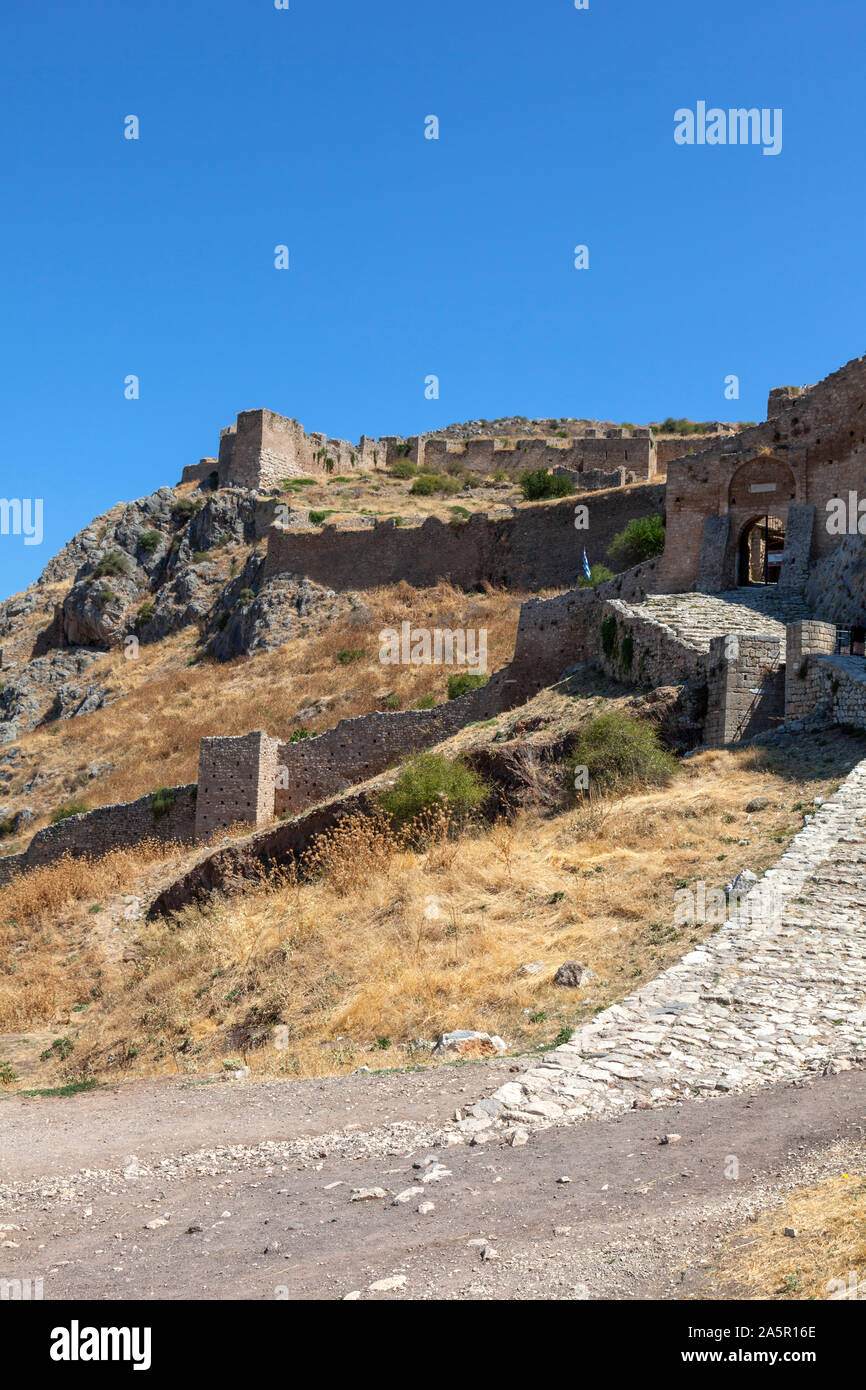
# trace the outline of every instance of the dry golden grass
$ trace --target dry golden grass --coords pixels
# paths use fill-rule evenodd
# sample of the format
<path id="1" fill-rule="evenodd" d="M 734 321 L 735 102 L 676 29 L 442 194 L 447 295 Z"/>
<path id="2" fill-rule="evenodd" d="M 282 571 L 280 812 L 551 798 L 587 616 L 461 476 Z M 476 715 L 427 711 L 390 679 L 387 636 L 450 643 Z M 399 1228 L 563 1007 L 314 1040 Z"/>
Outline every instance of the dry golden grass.
<path id="1" fill-rule="evenodd" d="M 275 651 L 226 663 L 188 664 L 196 649 L 196 631 L 190 628 L 158 644 L 142 646 L 137 660 L 128 662 L 120 652 L 108 653 L 88 669 L 88 679 L 124 693 L 122 698 L 93 714 L 44 726 L 17 741 L 31 769 L 35 760 L 47 779 L 25 798 L 38 814 L 29 832 L 48 822 L 49 813 L 73 799 L 83 799 L 89 809 L 142 796 L 158 788 L 196 780 L 199 744 L 202 736 L 239 734 L 259 728 L 286 739 L 296 726 L 298 713 L 313 704 L 321 711 L 302 720 L 311 733 L 321 732 L 343 719 L 372 712 L 391 693 L 403 709 L 425 696 L 447 699 L 447 668 L 431 666 L 383 666 L 379 661 L 379 631 L 407 620 L 418 626 L 488 629 L 488 668 L 491 672 L 512 659 L 521 598 L 498 591 L 469 595 L 445 583 L 424 591 L 402 584 L 364 594 L 361 622 L 347 617 L 300 636 Z M 87 776 L 91 764 L 114 763 L 113 769 L 95 780 Z M 365 656 L 346 665 L 337 660 L 337 652 L 361 650 Z M 10 800 L 30 773 L 24 771 L 5 789 Z M 21 849 L 27 840 L 4 842 L 7 850 Z"/>
<path id="2" fill-rule="evenodd" d="M 866 1173 L 845 1173 L 788 1195 L 782 1204 L 728 1240 L 713 1282 L 738 1297 L 790 1301 L 828 1298 L 842 1293 L 856 1301 L 866 1300 Z M 798 1231 L 794 1239 L 784 1235 L 786 1226 Z"/>
<path id="3" fill-rule="evenodd" d="M 774 861 L 803 820 L 790 798 L 827 792 L 827 775 L 797 784 L 767 766 L 765 756 L 755 750 L 703 754 L 688 762 L 673 787 L 544 817 L 532 812 L 415 850 L 395 842 L 380 824 L 348 825 L 324 852 L 323 873 L 313 882 L 279 877 L 242 897 L 189 908 L 172 921 L 132 925 L 127 935 L 134 959 L 104 967 L 102 995 L 82 1013 L 72 1065 L 102 1076 L 215 1069 L 224 1057 L 242 1055 L 255 1074 L 317 1075 L 344 1072 L 360 1066 L 404 1065 L 427 1058 L 417 1041 L 459 1026 L 500 1033 L 518 1051 L 546 1045 L 665 967 L 706 934 L 707 928 L 673 926 L 674 890 L 702 878 L 715 886 L 746 865 L 760 871 Z M 565 959 L 580 959 L 598 977 L 580 992 L 553 986 L 553 974 Z M 765 812 L 747 817 L 745 803 L 759 793 L 772 801 Z M 521 965 L 542 961 L 540 974 L 520 975 Z M 284 1026 L 284 1048 L 274 1046 L 276 1025 Z"/>

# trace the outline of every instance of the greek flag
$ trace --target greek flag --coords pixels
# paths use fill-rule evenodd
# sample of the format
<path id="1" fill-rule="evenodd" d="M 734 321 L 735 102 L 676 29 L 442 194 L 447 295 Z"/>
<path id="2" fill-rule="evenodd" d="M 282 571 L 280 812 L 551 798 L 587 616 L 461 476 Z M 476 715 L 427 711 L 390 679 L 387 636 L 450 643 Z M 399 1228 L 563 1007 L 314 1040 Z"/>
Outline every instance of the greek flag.
<path id="1" fill-rule="evenodd" d="M 583 554 L 583 567 L 586 578 L 591 580 L 591 570 L 587 556 L 586 550 L 584 547 Z"/>

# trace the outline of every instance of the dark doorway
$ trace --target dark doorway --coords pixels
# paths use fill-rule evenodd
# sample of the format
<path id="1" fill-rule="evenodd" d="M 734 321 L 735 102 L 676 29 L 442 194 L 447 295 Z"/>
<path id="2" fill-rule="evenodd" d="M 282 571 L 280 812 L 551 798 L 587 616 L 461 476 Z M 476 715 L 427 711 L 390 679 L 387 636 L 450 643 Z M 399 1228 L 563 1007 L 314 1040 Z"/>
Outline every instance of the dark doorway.
<path id="1" fill-rule="evenodd" d="M 777 516 L 767 514 L 754 519 L 744 530 L 740 538 L 738 554 L 738 584 L 743 585 L 765 585 L 778 583 L 782 562 L 784 557 L 785 531 L 784 522 Z"/>

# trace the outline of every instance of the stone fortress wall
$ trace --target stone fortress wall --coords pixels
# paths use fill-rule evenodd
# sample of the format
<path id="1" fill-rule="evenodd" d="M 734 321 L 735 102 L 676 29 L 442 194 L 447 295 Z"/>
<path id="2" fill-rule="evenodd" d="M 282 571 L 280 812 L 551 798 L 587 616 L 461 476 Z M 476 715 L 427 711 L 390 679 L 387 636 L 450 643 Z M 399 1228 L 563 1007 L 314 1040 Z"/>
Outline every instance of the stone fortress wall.
<path id="1" fill-rule="evenodd" d="M 664 487 L 660 484 L 644 484 L 625 489 L 572 495 L 561 502 L 506 508 L 494 514 L 475 513 L 466 521 L 445 522 L 431 516 L 418 526 L 397 526 L 392 519 L 380 521 L 373 527 L 358 531 L 326 524 L 312 531 L 294 531 L 275 523 L 268 534 L 265 578 L 285 572 L 298 573 L 337 590 L 379 587 L 404 580 L 417 587 L 431 586 L 448 577 L 455 585 L 470 589 L 485 583 L 521 590 L 565 587 L 575 583 L 581 571 L 584 546 L 591 564 L 604 559 L 611 539 L 633 517 L 650 516 L 664 511 Z M 584 503 L 588 511 L 588 528 L 577 529 L 575 509 Z"/>
<path id="2" fill-rule="evenodd" d="M 318 433 L 307 433 L 299 422 L 265 409 L 240 412 L 235 423 L 221 432 L 218 458 L 205 458 L 183 469 L 181 482 L 201 482 L 214 476 L 219 486 L 235 485 L 265 491 L 278 488 L 283 479 L 306 476 L 316 477 L 392 467 L 398 460 L 407 458 L 424 471 L 441 472 L 453 467 L 485 475 L 501 470 L 510 474 L 543 468 L 565 468 L 575 473 L 592 472 L 615 474 L 623 468 L 626 481 L 651 480 L 658 474 L 656 443 L 649 428 L 597 428 L 589 426 L 563 439 L 512 436 L 454 439 L 436 435 L 374 439 L 363 435 L 357 445 Z"/>
<path id="3" fill-rule="evenodd" d="M 389 768 L 410 752 L 434 745 L 468 724 L 514 707 L 557 679 L 578 659 L 632 685 L 683 683 L 706 690 L 705 739 L 715 745 L 750 737 L 787 719 L 866 724 L 866 672 L 862 660 L 834 655 L 835 623 L 856 620 L 866 599 L 866 554 L 860 536 L 838 537 L 822 524 L 828 500 L 855 492 L 866 465 L 866 358 L 858 358 L 814 387 L 773 390 L 766 422 L 670 461 L 667 487 L 649 482 L 448 524 L 431 518 L 416 528 L 381 524 L 361 533 L 326 527 L 311 533 L 291 533 L 276 523 L 269 528 L 266 574 L 297 572 L 337 589 L 374 587 L 403 579 L 420 587 L 447 577 L 468 589 L 486 582 L 526 590 L 565 589 L 550 598 L 530 598 L 522 606 L 513 660 L 481 689 L 432 710 L 370 714 L 298 743 L 282 744 L 264 732 L 203 740 L 198 787 L 178 788 L 169 812 L 157 819 L 150 797 L 124 807 L 108 807 L 39 832 L 25 853 L 3 863 L 4 874 L 67 854 L 91 853 L 152 836 L 184 842 L 209 837 L 232 823 L 265 824 L 275 815 L 293 815 Z M 787 531 L 779 589 L 806 595 L 813 617 L 778 626 L 779 637 L 748 631 L 715 633 L 707 648 L 639 607 L 645 595 L 731 589 L 732 567 L 744 526 L 767 511 L 783 518 Z M 407 454 L 402 441 L 369 441 L 357 448 L 306 434 L 296 422 L 261 411 L 244 413 L 221 440 L 218 479 L 261 488 L 282 477 L 313 472 L 332 456 L 335 470 L 373 458 L 376 466 Z M 610 538 L 628 517 L 667 511 L 667 545 L 661 557 L 592 590 L 571 588 L 581 570 L 584 539 L 592 561 L 602 558 Z M 457 448 L 437 439 L 433 457 L 475 455 L 480 468 L 507 451 L 482 438 Z M 631 450 L 634 436 L 606 434 L 599 447 Z M 543 460 L 550 441 L 530 441 L 524 459 Z M 589 508 L 589 531 L 574 528 L 575 506 Z M 589 438 L 555 445 L 557 454 L 588 446 Z M 415 457 L 424 460 L 429 441 L 418 440 Z"/>

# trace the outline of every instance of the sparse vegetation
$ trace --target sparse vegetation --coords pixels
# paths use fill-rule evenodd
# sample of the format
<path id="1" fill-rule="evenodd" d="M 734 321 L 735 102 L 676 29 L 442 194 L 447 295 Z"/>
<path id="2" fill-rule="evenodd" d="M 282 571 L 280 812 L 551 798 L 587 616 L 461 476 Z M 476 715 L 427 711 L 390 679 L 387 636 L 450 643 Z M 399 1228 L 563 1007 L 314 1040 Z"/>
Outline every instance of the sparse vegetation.
<path id="1" fill-rule="evenodd" d="M 676 759 L 661 745 L 657 731 L 651 724 L 633 717 L 621 710 L 610 710 L 593 719 L 581 733 L 568 765 L 568 781 L 573 787 L 575 767 L 587 768 L 591 794 L 611 795 L 643 787 L 667 785 L 678 770 Z"/>
<path id="2" fill-rule="evenodd" d="M 655 515 L 650 517 L 632 518 L 623 530 L 615 535 L 608 548 L 608 555 L 612 562 L 621 570 L 631 567 L 659 555 L 664 551 L 665 541 L 665 529 L 661 516 Z"/>
<path id="3" fill-rule="evenodd" d="M 83 813 L 87 812 L 88 808 L 86 802 L 79 800 L 68 802 L 65 806 L 56 809 L 51 815 L 50 819 L 52 824 L 57 824 L 65 820 Z"/>
<path id="4" fill-rule="evenodd" d="M 380 803 L 394 826 L 401 827 L 415 820 L 426 812 L 445 809 L 458 819 L 480 811 L 489 797 L 489 789 L 479 776 L 462 759 L 450 759 L 439 754 L 427 753 L 411 758 L 403 766 L 393 786 L 380 794 Z"/>
<path id="5" fill-rule="evenodd" d="M 450 676 L 448 680 L 448 700 L 457 699 L 468 692 L 486 685 L 489 679 L 486 674 L 465 672 Z"/>
<path id="6" fill-rule="evenodd" d="M 101 578 L 128 574 L 130 565 L 127 557 L 116 551 L 111 550 L 105 553 L 101 558 L 93 571 L 93 578 Z"/>
<path id="7" fill-rule="evenodd" d="M 571 479 L 561 475 L 557 475 L 544 469 L 524 471 L 518 481 L 524 497 L 528 501 L 557 498 L 569 495 L 575 491 L 574 484 Z"/>

